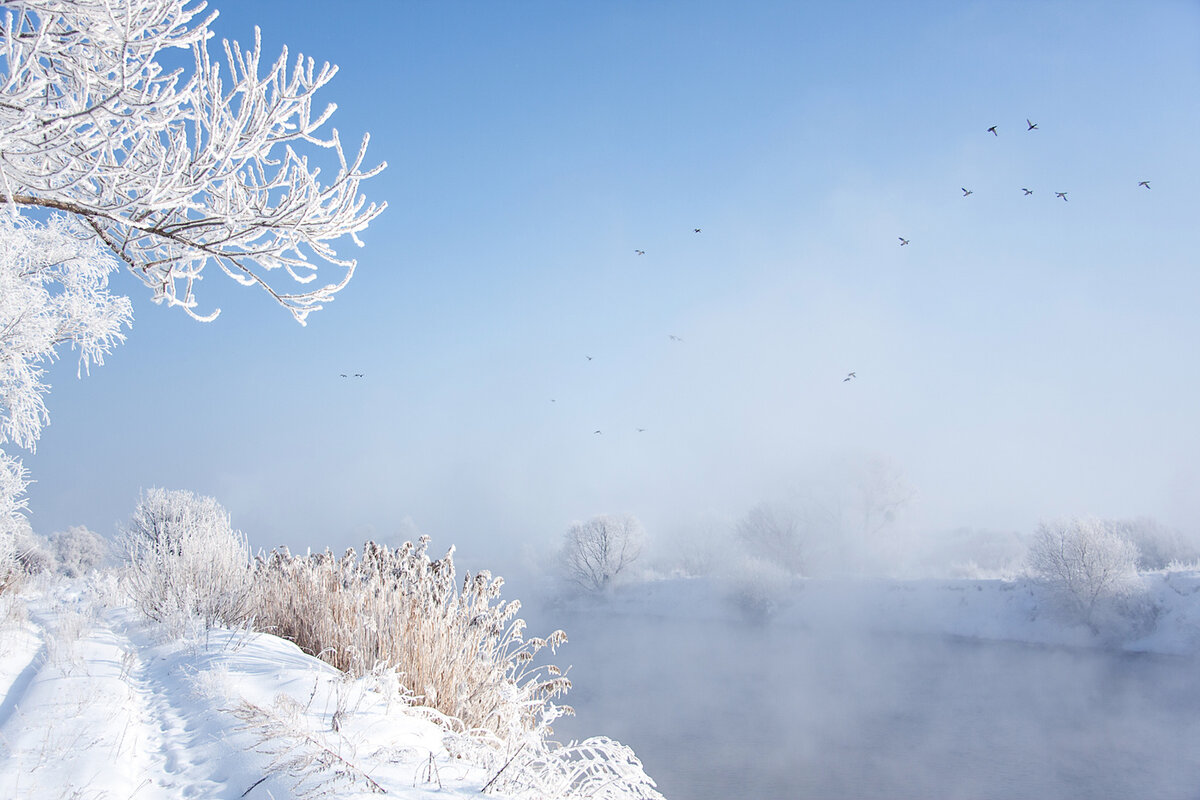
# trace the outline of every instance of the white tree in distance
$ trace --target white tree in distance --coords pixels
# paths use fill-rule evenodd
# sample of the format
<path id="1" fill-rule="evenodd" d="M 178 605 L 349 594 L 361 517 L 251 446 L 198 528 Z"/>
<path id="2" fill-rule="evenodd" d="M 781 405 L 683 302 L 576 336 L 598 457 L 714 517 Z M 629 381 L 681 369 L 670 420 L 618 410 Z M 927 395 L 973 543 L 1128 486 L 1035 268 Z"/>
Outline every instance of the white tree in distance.
<path id="1" fill-rule="evenodd" d="M 588 591 L 599 592 L 607 588 L 617 576 L 640 556 L 644 540 L 644 531 L 639 521 L 631 515 L 600 515 L 586 522 L 578 522 L 571 525 L 566 534 L 562 557 L 567 579 Z"/>
<path id="2" fill-rule="evenodd" d="M 1061 595 L 1086 624 L 1093 628 L 1099 604 L 1105 600 L 1125 596 L 1138 590 L 1137 575 L 1138 550 L 1136 546 L 1100 520 L 1085 518 L 1040 523 L 1029 551 L 1029 564 L 1033 573 Z"/>
<path id="3" fill-rule="evenodd" d="M 155 301 L 181 307 L 195 319 L 212 320 L 220 310 L 199 314 L 193 286 L 210 262 L 244 285 L 260 285 L 301 323 L 347 283 L 357 262 L 338 255 L 331 242 L 347 235 L 354 239 L 387 205 L 366 204 L 358 184 L 385 167 L 363 168 L 367 136 L 352 160 L 346 160 L 336 128 L 325 137 L 318 133 L 336 106 L 314 112 L 313 94 L 336 75 L 336 67 L 300 57 L 290 63 L 287 49 L 264 70 L 258 30 L 250 50 L 225 40 L 223 48 L 228 85 L 222 80 L 222 61 L 211 59 L 207 46 L 216 12 L 203 16 L 207 3 L 182 0 L 6 0 L 0 7 L 0 202 L 54 210 L 79 217 L 154 294 Z M 327 185 L 296 147 L 326 148 L 336 156 L 339 169 Z M 168 69 L 159 59 L 176 50 L 191 51 L 191 69 Z M 312 258 L 340 269 L 336 280 L 310 289 L 319 265 Z M 285 272 L 298 286 L 283 290 L 269 280 L 276 269 Z"/>

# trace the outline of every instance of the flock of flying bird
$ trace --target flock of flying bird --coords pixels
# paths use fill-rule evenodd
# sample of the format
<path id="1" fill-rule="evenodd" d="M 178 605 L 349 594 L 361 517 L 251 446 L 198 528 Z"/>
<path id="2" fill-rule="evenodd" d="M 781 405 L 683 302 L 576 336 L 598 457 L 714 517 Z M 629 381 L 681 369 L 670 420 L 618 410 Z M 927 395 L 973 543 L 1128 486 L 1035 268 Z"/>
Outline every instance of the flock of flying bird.
<path id="1" fill-rule="evenodd" d="M 1038 124 L 1026 117 L 1026 132 L 1039 130 Z M 850 371 L 841 381 L 848 382 L 857 378 L 856 371 Z M 985 130 L 998 138 L 998 125 L 992 125 Z M 970 197 L 975 192 L 965 187 L 961 187 L 963 198 Z M 1149 180 L 1138 181 L 1138 188 L 1151 189 Z M 1056 198 L 1061 198 L 1064 202 L 1068 201 L 1067 192 L 1054 192 Z M 902 247 L 910 244 L 910 240 L 901 236 L 898 241 Z M 1022 186 L 1022 191 L 1026 197 L 1033 195 L 1033 190 Z M 676 342 L 683 342 L 682 338 L 670 333 L 669 340 Z M 644 256 L 647 252 L 642 249 L 635 249 L 633 253 L 637 256 Z M 364 373 L 353 373 L 353 378 L 364 378 Z M 702 228 L 693 228 L 693 234 L 702 234 Z M 639 427 L 635 429 L 640 434 L 648 429 Z M 585 355 L 589 363 L 594 360 L 592 355 Z M 597 429 L 593 433 L 600 436 L 604 431 Z M 340 378 L 350 378 L 349 374 L 341 373 Z M 555 399 L 551 398 L 550 402 L 555 403 Z"/>
<path id="2" fill-rule="evenodd" d="M 1027 132 L 1038 130 L 1038 125 L 1026 117 Z M 998 138 L 998 125 L 992 125 L 985 130 Z M 973 191 L 965 187 L 960 187 L 964 198 L 973 195 Z M 1056 197 L 1068 202 L 1067 196 L 1068 192 L 1054 192 Z M 1023 196 L 1030 196 L 1034 194 L 1033 190 L 1022 186 Z M 898 238 L 901 246 L 905 246 L 910 244 L 910 240 L 902 236 Z M 1138 187 L 1151 188 L 1149 180 L 1143 180 L 1138 183 Z"/>

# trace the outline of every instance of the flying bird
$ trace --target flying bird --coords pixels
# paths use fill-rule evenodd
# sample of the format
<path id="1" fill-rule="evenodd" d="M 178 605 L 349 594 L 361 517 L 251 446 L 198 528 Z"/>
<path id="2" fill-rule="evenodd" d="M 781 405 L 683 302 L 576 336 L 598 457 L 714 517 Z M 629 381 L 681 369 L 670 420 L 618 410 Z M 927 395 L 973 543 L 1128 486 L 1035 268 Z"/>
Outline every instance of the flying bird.
<path id="1" fill-rule="evenodd" d="M 1022 190 L 1026 196 L 1032 195 L 1033 191 L 1023 187 Z"/>
<path id="2" fill-rule="evenodd" d="M 1139 188 L 1140 187 L 1144 186 L 1145 188 L 1150 189 L 1150 182 L 1148 181 L 1140 181 L 1138 184 Z"/>
<path id="3" fill-rule="evenodd" d="M 998 136 L 997 129 L 998 126 L 995 126 L 995 125 L 988 128 L 987 131 L 993 133 L 994 136 Z"/>
<path id="4" fill-rule="evenodd" d="M 339 375 L 342 378 L 347 378 L 348 376 L 348 375 L 343 373 Z"/>
<path id="5" fill-rule="evenodd" d="M 592 361 L 593 359 L 593 357 L 589 355 L 587 355 L 585 356 L 588 361 Z"/>
<path id="6" fill-rule="evenodd" d="M 1055 192 L 1055 196 L 1062 198 L 1066 203 L 1067 201 L 1067 192 Z"/>
<path id="7" fill-rule="evenodd" d="M 594 434 L 602 434 L 602 431 L 600 430 L 596 430 L 595 429 Z"/>
<path id="8" fill-rule="evenodd" d="M 843 382 L 847 382 L 852 379 L 856 378 L 856 372 L 851 372 L 847 373 L 849 374 L 843 379 Z"/>
<path id="9" fill-rule="evenodd" d="M 909 240 L 902 237 L 898 237 L 900 242 L 900 246 L 905 246 L 909 244 L 910 242 Z"/>
<path id="10" fill-rule="evenodd" d="M 645 255 L 645 250 L 635 249 L 635 254 L 641 256 L 641 255 Z"/>
<path id="11" fill-rule="evenodd" d="M 361 373 L 356 373 L 354 376 L 357 378 L 361 378 L 365 376 Z"/>
<path id="12" fill-rule="evenodd" d="M 962 188 L 963 196 L 965 197 L 969 196 L 973 194 L 973 191 L 969 190 L 965 188 Z"/>
<path id="13" fill-rule="evenodd" d="M 682 338 L 672 334 L 670 336 L 669 334 L 669 339 L 673 341 L 683 342 Z"/>
<path id="14" fill-rule="evenodd" d="M 694 233 L 698 234 L 701 233 L 701 228 L 694 228 Z"/>
<path id="15" fill-rule="evenodd" d="M 1038 125 L 1036 123 L 1032 123 L 1027 117 L 1027 123 L 1028 127 L 1027 130 L 1030 131 L 1038 129 Z"/>
<path id="16" fill-rule="evenodd" d="M 644 428 L 636 428 L 637 432 L 644 432 L 647 430 Z"/>

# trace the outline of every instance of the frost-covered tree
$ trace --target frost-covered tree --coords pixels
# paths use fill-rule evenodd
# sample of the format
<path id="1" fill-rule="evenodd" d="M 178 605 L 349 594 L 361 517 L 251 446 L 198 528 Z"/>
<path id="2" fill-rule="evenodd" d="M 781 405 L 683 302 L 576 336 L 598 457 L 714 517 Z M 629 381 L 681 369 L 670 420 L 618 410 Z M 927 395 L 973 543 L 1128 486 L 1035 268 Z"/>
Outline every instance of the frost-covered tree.
<path id="1" fill-rule="evenodd" d="M 19 515 L 25 510 L 24 492 L 29 480 L 20 460 L 1 449 L 9 443 L 33 452 L 42 430 L 49 420 L 44 398 L 49 388 L 44 381 L 45 367 L 57 358 L 59 347 L 69 346 L 79 351 L 78 372 L 87 371 L 92 363 L 102 364 L 105 356 L 125 338 L 121 329 L 132 321 L 130 300 L 110 294 L 107 280 L 116 267 L 114 259 L 95 238 L 82 232 L 78 224 L 59 214 L 40 225 L 0 210 L 0 528 L 20 525 Z M 0 553 L 12 550 L 9 534 L 0 532 Z"/>
<path id="2" fill-rule="evenodd" d="M 764 502 L 755 506 L 738 522 L 736 530 L 738 538 L 752 556 L 764 559 L 791 574 L 801 574 L 804 566 L 803 533 L 798 515 L 792 510 L 779 505 Z"/>
<path id="3" fill-rule="evenodd" d="M 1138 551 L 1134 544 L 1100 520 L 1090 517 L 1040 523 L 1030 546 L 1029 561 L 1031 571 L 1061 597 L 1085 624 L 1094 627 L 1099 608 L 1104 602 L 1134 594 L 1138 589 L 1137 573 Z"/>
<path id="4" fill-rule="evenodd" d="M 566 576 L 571 582 L 588 591 L 603 591 L 641 554 L 645 533 L 640 523 L 634 516 L 627 515 L 600 515 L 586 522 L 575 522 L 567 531 L 561 557 Z"/>
<path id="5" fill-rule="evenodd" d="M 32 452 L 49 417 L 43 399 L 49 388 L 43 381 L 45 367 L 57 357 L 58 348 L 67 345 L 79 350 L 79 373 L 87 371 L 92 363 L 99 364 L 124 337 L 122 328 L 131 324 L 132 311 L 129 299 L 109 293 L 108 280 L 117 265 L 100 244 L 65 217 L 57 214 L 42 226 L 0 211 L 0 445 L 11 443 Z"/>
<path id="6" fill-rule="evenodd" d="M 336 67 L 283 52 L 274 62 L 264 63 L 258 31 L 251 49 L 225 40 L 221 58 L 213 58 L 208 47 L 215 13 L 205 14 L 206 3 L 183 0 L 6 0 L 0 7 L 0 202 L 72 214 L 119 256 L 130 272 L 153 291 L 155 301 L 181 307 L 196 318 L 212 319 L 219 311 L 199 314 L 193 288 L 209 263 L 241 283 L 262 287 L 301 322 L 347 284 L 356 261 L 338 255 L 333 242 L 347 235 L 360 245 L 357 236 L 385 207 L 367 202 L 359 193 L 359 183 L 383 168 L 363 168 L 367 136 L 352 159 L 346 159 L 337 130 L 320 133 L 336 106 L 314 109 L 313 95 L 336 75 Z M 325 183 L 303 150 L 326 148 L 336 160 L 337 172 Z M 333 281 L 314 286 L 320 261 L 339 271 Z M 285 273 L 296 286 L 277 287 L 275 271 Z"/>
<path id="7" fill-rule="evenodd" d="M 70 526 L 64 531 L 57 532 L 51 535 L 50 544 L 59 572 L 69 577 L 76 577 L 86 574 L 102 565 L 109 556 L 110 547 L 106 539 L 84 526 Z"/>
<path id="8" fill-rule="evenodd" d="M 320 133 L 335 107 L 314 110 L 313 95 L 335 75 L 337 68 L 283 52 L 274 62 L 264 64 L 257 30 L 252 49 L 224 41 L 222 58 L 209 54 L 213 13 L 205 13 L 206 3 L 183 0 L 3 0 L 0 4 L 0 446 L 10 443 L 31 451 L 48 419 L 42 374 L 65 343 L 80 350 L 80 371 L 109 353 L 132 318 L 129 300 L 109 293 L 107 279 L 119 263 L 152 290 L 154 301 L 180 307 L 196 319 L 213 320 L 220 309 L 199 313 L 193 287 L 210 263 L 242 284 L 261 286 L 300 323 L 345 287 L 356 262 L 338 254 L 335 243 L 347 235 L 352 241 L 386 205 L 366 204 L 358 185 L 384 167 L 363 168 L 367 136 L 348 161 L 336 130 Z M 22 513 L 27 476 L 18 459 L 0 450 L 0 574 L 12 549 L 7 527 Z M 326 183 L 306 152 L 323 151 L 336 170 Z M 333 279 L 315 285 L 321 266 L 336 270 Z"/>
<path id="9" fill-rule="evenodd" d="M 131 593 L 141 610 L 154 620 L 179 623 L 193 615 L 202 619 L 208 627 L 216 624 L 239 625 L 248 618 L 252 602 L 250 550 L 245 536 L 232 528 L 229 514 L 214 498 L 197 495 L 188 491 L 153 488 L 144 492 L 129 522 L 122 532 L 122 544 L 129 567 L 128 576 Z"/>

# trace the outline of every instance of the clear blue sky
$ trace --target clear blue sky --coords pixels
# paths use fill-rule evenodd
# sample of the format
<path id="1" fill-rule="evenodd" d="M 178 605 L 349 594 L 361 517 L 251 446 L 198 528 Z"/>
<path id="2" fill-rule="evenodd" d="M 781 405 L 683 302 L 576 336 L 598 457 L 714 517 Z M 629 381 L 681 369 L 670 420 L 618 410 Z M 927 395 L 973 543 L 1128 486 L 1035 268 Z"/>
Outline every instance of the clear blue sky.
<path id="1" fill-rule="evenodd" d="M 322 97 L 340 106 L 332 121 L 348 141 L 371 132 L 370 157 L 391 164 L 366 192 L 391 206 L 367 231 L 355 280 L 303 329 L 264 295 L 212 273 L 199 290 L 200 305 L 224 309 L 208 326 L 154 305 L 132 278 L 117 279 L 135 299 L 135 328 L 105 366 L 78 382 L 70 355 L 52 372 L 51 419 L 31 466 L 33 525 L 44 534 L 80 522 L 107 533 L 130 513 L 140 487 L 185 488 L 218 497 L 256 546 L 343 547 L 399 530 L 404 517 L 478 567 L 554 542 L 569 522 L 604 512 L 632 512 L 655 534 L 737 514 L 837 462 L 879 455 L 901 468 L 918 494 L 904 524 L 917 531 L 972 526 L 1028 531 L 1044 515 L 1148 515 L 1195 531 L 1200 525 L 1199 249 L 1200 5 L 1194 2 L 363 2 L 219 1 L 218 35 L 249 41 L 256 23 L 272 56 L 283 45 L 342 68 Z"/>

